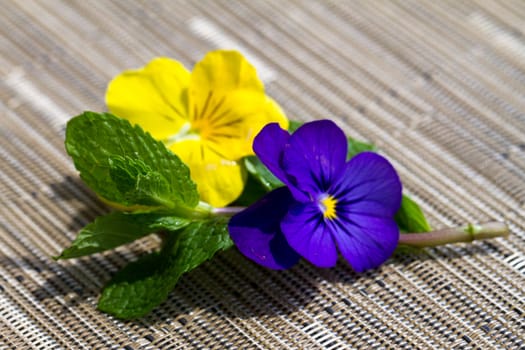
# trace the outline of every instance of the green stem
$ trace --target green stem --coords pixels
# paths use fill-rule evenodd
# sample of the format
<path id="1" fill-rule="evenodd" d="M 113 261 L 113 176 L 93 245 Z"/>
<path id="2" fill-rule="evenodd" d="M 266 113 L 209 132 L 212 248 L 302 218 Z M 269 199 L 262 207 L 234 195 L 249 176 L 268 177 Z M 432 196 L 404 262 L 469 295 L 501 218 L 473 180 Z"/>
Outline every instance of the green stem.
<path id="1" fill-rule="evenodd" d="M 507 237 L 509 234 L 509 229 L 504 223 L 498 222 L 490 222 L 485 224 L 477 225 L 469 224 L 464 226 L 449 228 L 423 233 L 406 233 L 400 235 L 399 244 L 400 245 L 415 247 L 431 247 L 453 243 L 466 242 L 471 242 L 475 240 L 480 240 L 501 237 Z"/>
<path id="2" fill-rule="evenodd" d="M 207 203 L 200 201 L 198 205 L 194 208 L 178 207 L 168 210 L 172 215 L 179 216 L 184 218 L 193 219 L 205 219 L 210 218 L 213 214 L 214 208 Z"/>

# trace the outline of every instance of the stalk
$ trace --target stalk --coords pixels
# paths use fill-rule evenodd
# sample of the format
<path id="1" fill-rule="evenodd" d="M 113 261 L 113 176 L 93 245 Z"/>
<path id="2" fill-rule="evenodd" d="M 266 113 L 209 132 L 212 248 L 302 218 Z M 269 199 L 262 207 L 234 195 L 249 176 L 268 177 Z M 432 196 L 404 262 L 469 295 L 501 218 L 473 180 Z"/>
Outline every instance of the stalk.
<path id="1" fill-rule="evenodd" d="M 402 245 L 414 247 L 431 247 L 453 243 L 466 242 L 471 242 L 475 240 L 481 240 L 502 237 L 507 237 L 509 234 L 509 229 L 503 222 L 489 222 L 484 224 L 476 225 L 470 223 L 465 226 L 454 227 L 423 233 L 406 233 L 400 234 L 399 244 Z"/>
<path id="2" fill-rule="evenodd" d="M 404 233 L 400 234 L 399 245 L 421 248 L 426 247 L 432 247 L 454 243 L 467 242 L 471 242 L 475 240 L 482 240 L 500 237 L 508 237 L 509 231 L 507 225 L 501 222 L 490 222 L 477 225 L 470 223 L 464 226 L 453 227 L 422 233 Z M 243 207 L 225 207 L 223 208 L 213 208 L 212 213 L 216 215 L 230 217 L 247 208 Z"/>
<path id="3" fill-rule="evenodd" d="M 246 209 L 246 207 L 239 207 L 233 206 L 231 207 L 213 208 L 212 213 L 216 215 L 221 216 L 230 217 Z"/>

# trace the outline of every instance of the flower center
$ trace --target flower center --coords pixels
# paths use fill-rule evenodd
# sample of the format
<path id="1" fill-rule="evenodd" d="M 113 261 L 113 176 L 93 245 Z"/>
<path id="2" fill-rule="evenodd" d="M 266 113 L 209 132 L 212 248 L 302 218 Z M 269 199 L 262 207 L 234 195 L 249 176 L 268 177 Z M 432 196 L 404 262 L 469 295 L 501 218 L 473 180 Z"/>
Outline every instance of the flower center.
<path id="1" fill-rule="evenodd" d="M 331 220 L 332 219 L 336 219 L 337 217 L 336 207 L 337 205 L 337 199 L 330 195 L 326 195 L 325 197 L 320 200 L 319 204 L 321 209 L 323 213 L 324 218 Z"/>

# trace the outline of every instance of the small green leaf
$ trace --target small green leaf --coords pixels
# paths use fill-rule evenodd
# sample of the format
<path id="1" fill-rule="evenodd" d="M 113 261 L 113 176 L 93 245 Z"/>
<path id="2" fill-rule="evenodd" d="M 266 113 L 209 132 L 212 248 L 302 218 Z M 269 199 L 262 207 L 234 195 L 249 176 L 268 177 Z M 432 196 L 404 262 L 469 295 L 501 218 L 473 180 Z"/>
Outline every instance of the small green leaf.
<path id="1" fill-rule="evenodd" d="M 233 245 L 227 230 L 227 220 L 223 218 L 212 219 L 212 220 L 195 222 L 183 229 L 176 232 L 171 232 L 162 251 L 148 255 L 130 264 L 120 271 L 106 287 L 101 295 L 98 305 L 99 309 L 120 318 L 129 319 L 143 316 L 166 299 L 169 293 L 174 287 L 182 274 L 193 269 L 212 257 L 217 251 L 227 249 Z"/>
<path id="2" fill-rule="evenodd" d="M 75 166 L 80 172 L 81 177 L 91 189 L 104 199 L 126 206 L 136 205 L 193 208 L 199 203 L 199 197 L 196 186 L 190 178 L 189 169 L 178 157 L 166 148 L 162 142 L 155 140 L 138 126 L 133 126 L 126 120 L 118 118 L 110 114 L 99 114 L 92 112 L 86 112 L 68 121 L 66 132 L 66 150 L 73 159 Z"/>
<path id="3" fill-rule="evenodd" d="M 84 256 L 108 250 L 131 242 L 148 234 L 162 230 L 168 230 L 173 231 L 185 227 L 191 222 L 186 219 L 154 213 L 132 214 L 120 212 L 113 212 L 105 216 L 101 216 L 81 230 L 69 248 L 67 248 L 55 259 L 66 259 Z"/>
<path id="4" fill-rule="evenodd" d="M 268 192 L 279 187 L 283 187 L 283 183 L 273 175 L 263 163 L 255 156 L 249 156 L 244 158 L 244 163 L 249 175 L 253 176 L 254 179 L 262 185 L 264 189 Z"/>
<path id="5" fill-rule="evenodd" d="M 291 133 L 295 132 L 298 128 L 304 124 L 304 122 L 291 120 L 290 119 L 289 124 L 288 131 Z"/>
<path id="6" fill-rule="evenodd" d="M 351 159 L 351 158 L 359 153 L 367 151 L 371 151 L 373 152 L 377 151 L 377 148 L 372 144 L 356 140 L 351 138 L 347 138 L 348 142 L 348 146 L 347 159 Z"/>
<path id="7" fill-rule="evenodd" d="M 242 193 L 238 199 L 231 205 L 234 206 L 249 206 L 254 203 L 261 198 L 266 194 L 268 190 L 257 180 L 255 176 L 249 173 L 247 179 L 245 186 Z"/>
<path id="8" fill-rule="evenodd" d="M 395 220 L 399 227 L 402 232 L 418 233 L 431 231 L 431 228 L 426 219 L 419 205 L 407 196 L 403 194 L 401 206 L 395 216 Z"/>

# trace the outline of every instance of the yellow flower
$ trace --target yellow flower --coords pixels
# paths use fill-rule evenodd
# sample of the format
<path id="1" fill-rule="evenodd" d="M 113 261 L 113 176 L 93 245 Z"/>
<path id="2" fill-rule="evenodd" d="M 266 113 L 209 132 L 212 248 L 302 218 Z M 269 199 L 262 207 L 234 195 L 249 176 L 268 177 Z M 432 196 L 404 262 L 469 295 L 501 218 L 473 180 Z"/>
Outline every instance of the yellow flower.
<path id="1" fill-rule="evenodd" d="M 285 130 L 288 126 L 288 121 L 279 106 L 269 97 L 265 95 L 263 84 L 257 76 L 255 68 L 238 52 L 218 50 L 208 53 L 203 60 L 197 63 L 191 73 L 179 62 L 168 58 L 156 58 L 140 69 L 125 71 L 110 82 L 106 94 L 106 102 L 110 111 L 120 117 L 128 119 L 131 123 L 138 124 L 155 138 L 161 140 L 189 166 L 192 178 L 197 184 L 201 199 L 216 207 L 224 206 L 235 200 L 242 192 L 246 179 L 246 172 L 239 162 L 242 157 L 253 154 L 252 145 L 253 139 L 265 124 L 276 122 Z"/>

